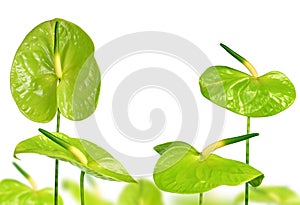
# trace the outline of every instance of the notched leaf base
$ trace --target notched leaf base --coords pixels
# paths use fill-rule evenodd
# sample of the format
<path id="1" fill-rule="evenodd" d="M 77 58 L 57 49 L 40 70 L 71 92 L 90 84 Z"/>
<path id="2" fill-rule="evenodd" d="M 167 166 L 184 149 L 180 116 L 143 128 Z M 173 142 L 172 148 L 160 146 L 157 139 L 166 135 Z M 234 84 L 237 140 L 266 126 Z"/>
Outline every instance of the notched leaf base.
<path id="1" fill-rule="evenodd" d="M 43 123 L 51 121 L 54 117 L 58 108 L 64 117 L 71 120 L 82 120 L 90 116 L 95 110 L 97 106 L 101 82 L 100 71 L 94 56 L 94 44 L 88 35 L 79 27 L 72 23 L 62 19 L 54 19 L 40 24 L 30 31 L 21 44 L 16 53 L 12 65 L 10 77 L 10 86 L 12 95 L 20 111 L 30 120 Z"/>

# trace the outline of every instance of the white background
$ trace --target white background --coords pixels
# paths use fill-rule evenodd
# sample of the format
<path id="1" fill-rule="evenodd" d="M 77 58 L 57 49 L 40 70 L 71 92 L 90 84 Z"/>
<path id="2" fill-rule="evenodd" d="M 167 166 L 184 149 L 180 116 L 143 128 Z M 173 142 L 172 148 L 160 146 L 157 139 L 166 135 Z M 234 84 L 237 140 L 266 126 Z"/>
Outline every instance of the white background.
<path id="1" fill-rule="evenodd" d="M 97 48 L 114 39 L 124 35 L 140 31 L 160 31 L 172 33 L 187 39 L 196 45 L 206 54 L 213 64 L 227 65 L 239 69 L 245 69 L 242 65 L 231 57 L 218 44 L 223 42 L 251 61 L 260 75 L 272 70 L 279 70 L 285 73 L 299 90 L 299 63 L 300 33 L 300 13 L 297 1 L 235 1 L 231 0 L 191 1 L 160 0 L 144 1 L 52 1 L 12 1 L 1 1 L 0 6 L 1 27 L 0 50 L 0 124 L 1 132 L 0 155 L 0 179 L 7 178 L 14 178 L 24 181 L 11 164 L 15 145 L 20 141 L 37 134 L 37 128 L 42 127 L 53 131 L 55 127 L 54 122 L 47 124 L 39 124 L 29 121 L 20 113 L 11 96 L 9 80 L 10 68 L 15 52 L 26 34 L 39 23 L 58 17 L 68 20 L 80 26 L 89 34 Z M 252 120 L 252 132 L 260 132 L 260 136 L 251 141 L 251 164 L 265 173 L 264 184 L 287 185 L 300 193 L 299 176 L 300 171 L 299 160 L 299 118 L 299 101 L 296 100 L 291 108 L 273 117 Z M 36 180 L 39 187 L 52 186 L 53 182 L 54 161 L 45 157 L 33 155 L 22 155 L 20 163 Z M 245 132 L 246 118 L 227 112 L 225 125 L 221 137 L 226 137 L 239 135 Z M 224 148 L 216 153 L 222 156 L 244 161 L 244 147 L 243 143 Z M 107 182 L 99 180 L 104 197 L 116 200 L 116 191 L 121 189 L 124 183 Z M 74 179 L 79 179 L 79 170 L 62 162 L 60 178 L 70 177 Z M 73 123 L 63 119 L 61 131 L 76 136 L 76 132 Z M 223 193 L 234 193 L 242 190 L 243 186 L 233 188 L 225 186 L 216 190 Z M 212 114 L 208 112 L 200 114 L 203 116 Z M 66 200 L 66 204 L 73 203 Z"/>

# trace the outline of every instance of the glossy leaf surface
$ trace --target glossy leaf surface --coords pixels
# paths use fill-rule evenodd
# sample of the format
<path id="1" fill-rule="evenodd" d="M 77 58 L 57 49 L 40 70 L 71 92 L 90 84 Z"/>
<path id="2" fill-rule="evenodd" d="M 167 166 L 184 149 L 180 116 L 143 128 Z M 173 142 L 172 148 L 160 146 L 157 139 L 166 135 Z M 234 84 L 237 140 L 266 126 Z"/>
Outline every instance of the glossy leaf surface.
<path id="1" fill-rule="evenodd" d="M 50 188 L 46 188 L 41 190 L 34 190 L 27 186 L 15 180 L 9 179 L 5 179 L 0 182 L 0 204 L 3 205 L 42 205 L 40 204 L 47 205 L 53 205 L 53 195 L 54 191 Z M 59 197 L 59 205 L 63 204 L 61 197 Z"/>
<path id="2" fill-rule="evenodd" d="M 21 44 L 16 53 L 12 64 L 10 81 L 11 83 L 11 93 L 20 111 L 28 118 L 33 121 L 40 122 L 48 122 L 55 116 L 58 107 L 63 116 L 71 120 L 81 120 L 86 118 L 92 114 L 96 108 L 98 100 L 100 88 L 100 71 L 94 57 L 94 46 L 92 41 L 88 35 L 78 26 L 62 19 L 54 19 L 40 24 L 31 31 L 30 31 Z"/>
<path id="3" fill-rule="evenodd" d="M 44 155 L 53 158 L 60 160 L 69 162 L 75 166 L 79 167 L 83 171 L 93 176 L 104 179 L 111 180 L 129 182 L 135 182 L 133 178 L 129 175 L 125 168 L 114 158 L 110 154 L 100 147 L 90 142 L 83 139 L 72 138 L 62 133 L 51 133 L 60 139 L 61 139 L 81 152 L 87 161 L 84 163 L 76 156 L 66 149 L 57 144 L 49 139 L 43 135 L 38 135 L 23 141 L 19 143 L 16 147 L 14 152 L 15 156 L 22 153 L 32 153 Z"/>
<path id="4" fill-rule="evenodd" d="M 251 76 L 235 69 L 225 66 L 214 66 L 209 68 L 200 76 L 199 83 L 202 94 L 208 99 L 214 103 L 238 114 L 250 117 L 262 117 L 271 116 L 279 113 L 291 106 L 296 98 L 296 93 L 295 88 L 291 81 L 283 73 L 276 71 L 272 71 L 260 77 L 253 65 L 243 57 L 222 43 L 220 45 L 231 55 L 245 66 L 251 74 Z"/>
<path id="5" fill-rule="evenodd" d="M 277 71 L 273 71 L 257 78 L 255 78 L 247 74 L 226 66 L 215 66 L 207 69 L 200 77 L 199 82 L 202 94 L 205 97 L 214 103 L 231 111 L 241 115 L 252 117 L 262 117 L 275 115 L 283 111 L 293 104 L 296 97 L 296 91 L 291 81 L 282 73 Z"/>
<path id="6" fill-rule="evenodd" d="M 120 196 L 117 205 L 164 205 L 161 192 L 156 187 L 152 182 L 144 179 L 140 179 L 137 184 L 129 184 L 125 187 Z"/>
<path id="7" fill-rule="evenodd" d="M 156 146 L 154 150 L 159 150 L 162 154 L 155 167 L 153 176 L 156 184 L 160 189 L 165 191 L 184 194 L 201 193 L 208 191 L 216 187 L 223 185 L 235 186 L 248 182 L 253 186 L 259 186 L 261 183 L 264 176 L 261 172 L 250 166 L 244 163 L 233 160 L 223 158 L 213 154 L 210 154 L 207 158 L 203 159 L 200 153 L 195 148 L 184 142 L 173 142 L 172 144 L 168 143 Z"/>

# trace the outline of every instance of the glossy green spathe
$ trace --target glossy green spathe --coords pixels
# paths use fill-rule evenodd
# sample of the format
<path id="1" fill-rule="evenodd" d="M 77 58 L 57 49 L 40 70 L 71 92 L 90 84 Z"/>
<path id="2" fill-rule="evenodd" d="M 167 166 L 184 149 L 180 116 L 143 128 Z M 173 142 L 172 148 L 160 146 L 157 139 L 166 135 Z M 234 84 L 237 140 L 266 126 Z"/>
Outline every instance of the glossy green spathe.
<path id="1" fill-rule="evenodd" d="M 15 180 L 9 179 L 5 179 L 0 182 L 0 204 L 3 205 L 36 205 L 53 205 L 53 189 L 51 188 L 47 188 L 40 190 L 35 190 Z M 63 202 L 60 196 L 59 199 L 58 203 L 59 205 L 63 205 Z"/>
<path id="2" fill-rule="evenodd" d="M 263 117 L 275 115 L 283 111 L 292 105 L 296 97 L 295 87 L 286 75 L 278 71 L 272 71 L 261 76 L 253 76 L 232 68 L 225 66 L 214 66 L 209 68 L 199 77 L 199 83 L 202 95 L 214 103 L 229 110 L 238 114 L 250 117 Z M 245 65 L 250 71 L 254 69 L 252 65 L 239 55 L 224 45 L 221 44 L 227 51 Z M 257 75 L 256 70 L 255 70 L 254 74 Z"/>
<path id="3" fill-rule="evenodd" d="M 33 121 L 40 122 L 50 122 L 56 114 L 58 107 L 63 116 L 71 120 L 81 120 L 86 118 L 92 114 L 96 108 L 98 100 L 100 88 L 100 71 L 94 57 L 94 46 L 92 41 L 88 35 L 78 26 L 62 19 L 55 19 L 40 24 L 31 31 L 25 38 L 18 49 L 15 55 L 11 70 L 11 93 L 20 111 L 28 118 Z"/>
<path id="4" fill-rule="evenodd" d="M 294 102 L 296 95 L 295 88 L 289 79 L 282 73 L 277 71 L 273 71 L 257 78 L 255 78 L 247 74 L 229 67 L 223 66 L 215 66 L 207 69 L 201 76 L 199 82 L 202 94 L 205 97 L 214 103 L 231 111 L 241 115 L 252 117 L 264 117 L 277 114 L 288 108 Z"/>
<path id="5" fill-rule="evenodd" d="M 216 187 L 223 185 L 235 186 L 249 181 L 251 185 L 256 186 L 260 185 L 264 176 L 261 172 L 250 166 L 244 163 L 233 160 L 223 158 L 213 154 L 210 154 L 207 158 L 203 159 L 200 152 L 198 152 L 195 148 L 184 142 L 173 142 L 170 146 L 169 142 L 168 145 L 163 144 L 156 147 L 155 150 L 159 150 L 159 153 L 162 154 L 155 167 L 153 177 L 156 185 L 162 190 L 175 193 L 186 194 L 193 194 L 206 192 Z"/>
<path id="6" fill-rule="evenodd" d="M 121 181 L 128 182 L 135 182 L 135 180 L 131 177 L 123 166 L 114 158 L 110 154 L 100 147 L 90 142 L 83 139 L 72 138 L 62 133 L 51 133 L 61 139 L 67 143 L 71 146 L 75 147 L 82 153 L 83 153 L 88 162 L 84 163 L 77 157 L 71 152 L 67 149 L 57 144 L 43 135 L 38 135 L 28 139 L 21 142 L 16 146 L 14 154 L 15 156 L 22 153 L 32 153 L 44 155 L 53 158 L 60 160 L 69 162 L 75 166 L 79 167 L 82 171 L 93 176 L 104 179 L 109 180 Z"/>

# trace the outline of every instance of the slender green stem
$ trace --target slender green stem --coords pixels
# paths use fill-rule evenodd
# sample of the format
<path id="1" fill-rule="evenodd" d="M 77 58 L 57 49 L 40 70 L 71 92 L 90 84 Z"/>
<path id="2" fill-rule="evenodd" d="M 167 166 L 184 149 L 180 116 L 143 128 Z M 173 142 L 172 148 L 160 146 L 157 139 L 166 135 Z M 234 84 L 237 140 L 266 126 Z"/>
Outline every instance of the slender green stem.
<path id="1" fill-rule="evenodd" d="M 58 205 L 58 183 L 59 167 L 59 161 L 57 160 L 55 160 L 55 183 L 54 198 L 54 204 L 57 205 Z"/>
<path id="2" fill-rule="evenodd" d="M 249 164 L 250 152 L 250 141 L 248 138 L 246 141 L 246 164 L 250 165 Z M 245 186 L 245 205 L 248 205 L 249 201 L 249 183 L 246 183 Z M 251 133 L 250 132 L 250 117 L 247 117 L 247 134 Z"/>
<path id="3" fill-rule="evenodd" d="M 55 72 L 58 78 L 58 85 L 60 82 L 60 80 L 62 76 L 62 71 L 60 58 L 59 51 L 59 23 L 57 22 L 55 23 L 54 34 L 54 62 Z M 58 185 L 59 167 L 59 162 L 56 158 L 55 163 L 55 181 L 54 200 L 54 204 L 57 205 L 58 205 Z M 60 111 L 58 107 L 57 111 L 57 115 L 56 132 L 59 132 L 60 128 Z"/>
<path id="4" fill-rule="evenodd" d="M 81 201 L 81 205 L 84 205 L 85 204 L 84 195 L 84 178 L 85 172 L 81 171 L 80 178 L 80 191 Z"/>
<path id="5" fill-rule="evenodd" d="M 54 197 L 54 204 L 57 205 L 58 205 L 58 184 L 59 168 L 59 162 L 56 158 L 55 163 L 55 182 Z M 60 111 L 58 108 L 57 113 L 57 119 L 56 128 L 56 132 L 59 132 L 60 128 Z"/>
<path id="6" fill-rule="evenodd" d="M 202 205 L 203 203 L 203 193 L 200 193 L 199 196 L 199 205 Z"/>
<path id="7" fill-rule="evenodd" d="M 17 163 L 13 162 L 13 164 L 18 171 L 24 176 L 31 185 L 33 189 L 33 190 L 37 190 L 37 186 L 34 180 L 25 170 L 20 167 Z"/>
<path id="8" fill-rule="evenodd" d="M 56 128 L 56 132 L 59 132 L 60 130 L 60 111 L 61 110 L 57 109 L 57 121 Z"/>

